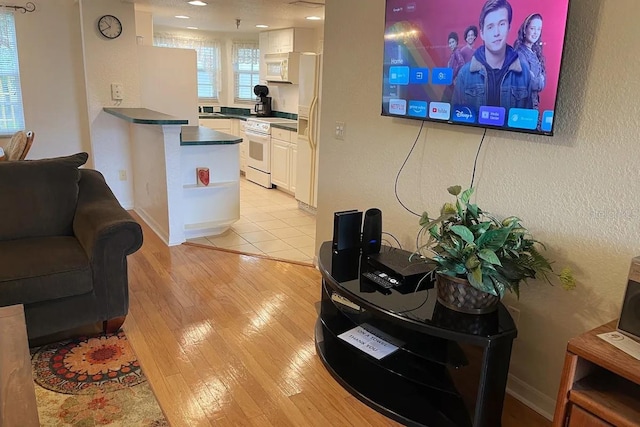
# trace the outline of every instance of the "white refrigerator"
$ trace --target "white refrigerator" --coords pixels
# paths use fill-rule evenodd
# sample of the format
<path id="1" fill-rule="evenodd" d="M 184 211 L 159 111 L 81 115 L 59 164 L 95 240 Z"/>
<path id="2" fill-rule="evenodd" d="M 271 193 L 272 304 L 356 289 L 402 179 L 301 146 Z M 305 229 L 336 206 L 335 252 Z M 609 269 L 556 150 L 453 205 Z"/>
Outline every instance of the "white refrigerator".
<path id="1" fill-rule="evenodd" d="M 318 162 L 319 128 L 321 83 L 322 55 L 318 54 L 304 54 L 300 56 L 299 73 L 298 131 L 297 138 L 296 183 L 295 197 L 300 202 L 313 208 L 317 208 Z"/>

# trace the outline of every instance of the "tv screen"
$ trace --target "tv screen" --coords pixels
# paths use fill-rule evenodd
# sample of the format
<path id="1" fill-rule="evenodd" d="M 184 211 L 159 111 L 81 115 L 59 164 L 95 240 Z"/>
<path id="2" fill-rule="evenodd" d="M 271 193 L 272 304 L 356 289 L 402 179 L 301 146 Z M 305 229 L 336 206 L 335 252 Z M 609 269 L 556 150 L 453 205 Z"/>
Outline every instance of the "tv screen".
<path id="1" fill-rule="evenodd" d="M 564 0 L 386 0 L 382 115 L 547 135 L 552 135 L 569 2 Z"/>

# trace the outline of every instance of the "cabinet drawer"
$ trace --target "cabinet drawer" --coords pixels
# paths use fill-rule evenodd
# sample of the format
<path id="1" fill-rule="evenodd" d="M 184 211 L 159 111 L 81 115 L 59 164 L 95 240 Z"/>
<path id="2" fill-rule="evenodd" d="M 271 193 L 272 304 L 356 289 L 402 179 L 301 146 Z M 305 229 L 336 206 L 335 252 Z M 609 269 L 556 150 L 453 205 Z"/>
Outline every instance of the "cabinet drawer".
<path id="1" fill-rule="evenodd" d="M 586 411 L 580 407 L 572 404 L 569 421 L 566 427 L 614 427 L 608 423 L 596 416 Z"/>
<path id="2" fill-rule="evenodd" d="M 272 138 L 274 138 L 282 141 L 291 142 L 291 131 L 286 130 L 278 128 L 272 127 Z"/>

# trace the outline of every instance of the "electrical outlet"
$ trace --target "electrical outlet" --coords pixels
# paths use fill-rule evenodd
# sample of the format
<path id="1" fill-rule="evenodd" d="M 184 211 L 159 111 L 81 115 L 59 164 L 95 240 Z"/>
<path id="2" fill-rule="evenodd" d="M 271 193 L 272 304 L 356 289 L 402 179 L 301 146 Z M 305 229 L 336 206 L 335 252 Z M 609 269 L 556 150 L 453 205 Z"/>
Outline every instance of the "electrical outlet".
<path id="1" fill-rule="evenodd" d="M 127 179 L 127 174 L 126 170 L 119 170 L 119 180 L 122 181 L 126 181 Z"/>
<path id="2" fill-rule="evenodd" d="M 346 123 L 337 121 L 335 123 L 335 138 L 339 140 L 344 140 L 346 135 Z"/>
<path id="3" fill-rule="evenodd" d="M 112 100 L 123 100 L 124 96 L 123 91 L 123 85 L 119 83 L 112 83 L 111 86 L 111 94 Z"/>
<path id="4" fill-rule="evenodd" d="M 508 310 L 517 328 L 519 324 L 520 312 L 520 310 L 513 306 L 507 306 L 507 310 Z"/>

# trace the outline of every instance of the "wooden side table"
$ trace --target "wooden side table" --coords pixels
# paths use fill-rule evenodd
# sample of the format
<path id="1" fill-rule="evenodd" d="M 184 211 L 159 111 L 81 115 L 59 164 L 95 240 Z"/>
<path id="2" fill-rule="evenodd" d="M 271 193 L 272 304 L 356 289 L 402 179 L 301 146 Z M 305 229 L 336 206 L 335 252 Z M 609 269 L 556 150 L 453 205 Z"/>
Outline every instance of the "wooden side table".
<path id="1" fill-rule="evenodd" d="M 21 427 L 40 426 L 39 421 L 31 364 L 24 313 L 22 305 L 0 307 L 0 427 Z"/>
<path id="2" fill-rule="evenodd" d="M 574 338 L 568 342 L 561 382 L 558 394 L 553 425 L 555 427 L 575 427 L 640 426 L 640 361 L 598 337 L 598 334 L 615 331 L 617 319 Z"/>

